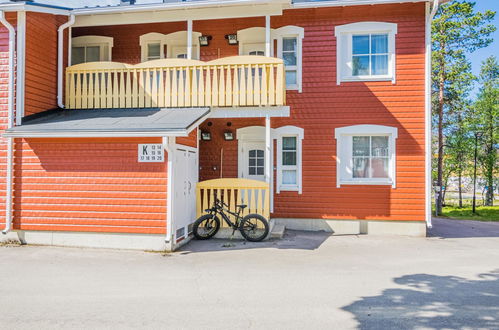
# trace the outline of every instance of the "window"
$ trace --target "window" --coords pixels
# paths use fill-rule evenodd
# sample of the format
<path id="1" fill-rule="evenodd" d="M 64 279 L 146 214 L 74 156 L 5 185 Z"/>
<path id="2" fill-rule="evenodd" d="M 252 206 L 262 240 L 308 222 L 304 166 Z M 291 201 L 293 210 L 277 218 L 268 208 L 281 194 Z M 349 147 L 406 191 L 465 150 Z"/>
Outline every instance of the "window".
<path id="1" fill-rule="evenodd" d="M 249 175 L 264 175 L 265 164 L 264 163 L 264 150 L 254 149 L 248 151 L 248 159 L 249 163 L 248 164 L 248 171 Z"/>
<path id="2" fill-rule="evenodd" d="M 282 58 L 285 64 L 287 90 L 297 90 L 301 93 L 302 87 L 302 40 L 304 36 L 304 28 L 295 26 L 285 26 L 275 29 L 271 29 L 270 55 L 274 57 L 274 40 L 277 40 L 277 57 Z M 265 52 L 266 40 L 264 27 L 253 27 L 237 31 L 237 37 L 239 44 L 239 55 L 254 55 L 265 56 Z"/>
<path id="3" fill-rule="evenodd" d="M 278 51 L 278 56 L 284 60 L 285 68 L 287 90 L 295 90 L 302 91 L 302 40 L 304 37 L 304 30 L 302 27 L 292 26 L 285 26 L 274 30 L 273 35 L 274 39 L 277 39 Z"/>
<path id="4" fill-rule="evenodd" d="M 335 32 L 337 40 L 337 83 L 350 81 L 387 80 L 395 84 L 395 36 L 397 32 L 397 25 L 392 23 L 370 22 L 361 22 L 336 27 Z"/>
<path id="5" fill-rule="evenodd" d="M 284 37 L 282 43 L 283 43 L 282 56 L 285 66 L 286 82 L 287 86 L 297 86 L 297 57 L 298 59 L 297 52 L 297 37 Z"/>
<path id="6" fill-rule="evenodd" d="M 343 184 L 368 184 L 391 185 L 395 188 L 395 141 L 397 137 L 397 128 L 385 126 L 373 125 L 356 125 L 335 129 L 335 135 L 337 142 L 337 186 L 339 187 Z"/>
<path id="7" fill-rule="evenodd" d="M 151 60 L 167 58 L 187 58 L 187 31 L 179 31 L 168 34 L 163 34 L 154 32 L 145 34 L 140 36 L 141 56 L 142 62 Z M 198 32 L 192 32 L 192 59 L 199 59 L 200 54 L 199 51 L 199 37 L 202 34 Z"/>
<path id="8" fill-rule="evenodd" d="M 71 65 L 74 65 L 82 63 L 102 61 L 111 61 L 111 53 L 113 45 L 113 38 L 109 37 L 97 36 L 81 36 L 79 37 L 72 38 L 71 47 Z"/>
<path id="9" fill-rule="evenodd" d="M 295 126 L 284 126 L 274 130 L 274 134 L 277 141 L 277 194 L 281 191 L 295 191 L 302 192 L 302 185 L 301 164 L 302 142 L 304 134 L 303 129 Z"/>

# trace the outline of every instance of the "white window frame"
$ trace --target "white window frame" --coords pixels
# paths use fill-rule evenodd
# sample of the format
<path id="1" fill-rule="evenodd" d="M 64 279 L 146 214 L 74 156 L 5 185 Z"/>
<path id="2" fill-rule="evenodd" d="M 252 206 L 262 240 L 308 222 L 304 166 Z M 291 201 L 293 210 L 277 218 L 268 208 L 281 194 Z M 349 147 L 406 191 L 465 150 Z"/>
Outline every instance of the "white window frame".
<path id="1" fill-rule="evenodd" d="M 282 191 L 296 191 L 300 194 L 302 194 L 302 141 L 304 137 L 304 129 L 296 126 L 282 126 L 284 127 L 277 128 L 273 130 L 273 138 L 277 140 L 277 159 L 276 182 L 276 193 L 278 194 Z M 283 158 L 282 160 L 283 146 L 282 141 L 283 137 L 296 137 L 296 166 L 287 166 L 283 165 Z M 283 184 L 282 180 L 283 178 L 282 172 L 289 169 L 296 170 L 296 185 Z"/>
<path id="2" fill-rule="evenodd" d="M 337 62 L 337 86 L 342 82 L 361 81 L 391 81 L 394 85 L 396 82 L 396 44 L 397 24 L 393 23 L 379 22 L 358 22 L 335 27 Z M 353 76 L 352 72 L 353 68 L 352 51 L 352 39 L 354 35 L 364 35 L 381 34 L 388 34 L 388 74 L 384 75 L 375 75 Z"/>
<path id="3" fill-rule="evenodd" d="M 293 85 L 287 85 L 287 90 L 297 90 L 300 94 L 302 91 L 302 58 L 304 31 L 304 27 L 293 26 L 284 26 L 280 28 L 273 30 L 273 40 L 277 40 L 277 55 L 279 58 L 283 58 L 283 38 L 297 38 L 297 62 L 296 66 L 288 67 L 288 69 L 292 70 L 297 72 L 297 83 Z"/>
<path id="4" fill-rule="evenodd" d="M 338 189 L 342 185 L 390 185 L 396 189 L 396 140 L 398 137 L 398 129 L 394 127 L 378 125 L 354 125 L 335 129 L 335 136 L 337 144 L 337 153 L 336 157 L 337 163 L 337 169 L 336 173 L 337 179 L 337 185 Z M 387 136 L 389 143 L 389 161 L 388 178 L 353 178 L 352 169 L 352 140 L 353 136 Z"/>
<path id="5" fill-rule="evenodd" d="M 84 36 L 75 37 L 71 38 L 71 48 L 85 47 L 92 47 L 99 46 L 99 61 L 112 61 L 112 48 L 114 44 L 113 37 L 102 36 L 92 35 L 88 35 Z M 72 57 L 68 60 L 72 61 Z"/>
<path id="6" fill-rule="evenodd" d="M 160 44 L 160 59 L 166 58 L 165 57 L 165 53 L 164 48 L 165 50 L 164 34 L 153 32 L 139 36 L 139 41 L 141 49 L 141 62 L 149 61 L 148 56 L 148 45 L 151 44 Z"/>
<path id="7" fill-rule="evenodd" d="M 187 31 L 178 31 L 168 34 L 164 34 L 153 32 L 145 34 L 140 36 L 139 41 L 141 49 L 141 62 L 144 62 L 148 60 L 148 45 L 152 43 L 160 43 L 160 59 L 169 58 L 176 58 L 180 48 L 180 53 L 187 53 Z M 202 34 L 199 32 L 192 32 L 192 59 L 200 60 L 200 49 L 199 38 Z M 166 47 L 166 53 L 165 50 L 165 45 Z"/>
<path id="8" fill-rule="evenodd" d="M 287 85 L 286 90 L 298 90 L 301 94 L 302 90 L 302 41 L 304 37 L 304 28 L 296 26 L 288 25 L 275 29 L 271 29 L 271 57 L 274 53 L 274 40 L 277 41 L 277 58 L 283 58 L 283 38 L 297 38 L 297 65 L 288 69 L 297 70 L 297 83 L 293 85 Z M 246 55 L 253 51 L 265 51 L 265 44 L 266 40 L 265 35 L 265 27 L 252 27 L 237 31 L 237 37 L 239 45 L 239 55 Z"/>

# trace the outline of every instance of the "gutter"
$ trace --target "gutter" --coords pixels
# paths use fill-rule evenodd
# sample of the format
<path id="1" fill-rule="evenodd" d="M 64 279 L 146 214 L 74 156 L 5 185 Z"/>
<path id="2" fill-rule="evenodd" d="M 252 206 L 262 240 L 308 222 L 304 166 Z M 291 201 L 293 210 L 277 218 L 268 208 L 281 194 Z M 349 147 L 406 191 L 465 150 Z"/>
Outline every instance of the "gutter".
<path id="1" fill-rule="evenodd" d="M 0 11 L 0 22 L 8 29 L 9 35 L 9 42 L 8 73 L 8 116 L 7 129 L 13 128 L 14 124 L 14 63 L 15 35 L 15 28 L 6 20 L 4 11 Z M 10 232 L 12 228 L 12 219 L 13 217 L 12 210 L 13 173 L 13 138 L 7 138 L 7 152 L 6 187 L 6 200 L 5 227 L 2 233 L 6 234 Z"/>
<path id="2" fill-rule="evenodd" d="M 432 1 L 430 0 L 332 0 L 328 1 L 319 1 L 297 2 L 292 2 L 292 9 L 307 8 L 313 8 L 345 6 L 366 5 L 392 4 L 411 3 Z"/>
<path id="3" fill-rule="evenodd" d="M 429 12 L 429 16 L 427 18 L 426 27 L 425 44 L 426 48 L 425 59 L 425 80 L 426 84 L 425 89 L 425 151 L 426 160 L 425 169 L 426 193 L 425 191 L 426 200 L 425 215 L 427 228 L 432 228 L 432 219 L 431 210 L 432 202 L 431 165 L 432 158 L 431 145 L 432 124 L 431 117 L 432 112 L 431 95 L 431 78 L 432 56 L 431 31 L 432 21 L 439 7 L 439 0 L 433 0 L 433 4 L 430 12 L 429 3 L 427 3 L 427 16 Z"/>
<path id="4" fill-rule="evenodd" d="M 64 108 L 63 99 L 62 100 L 63 94 L 63 63 L 64 41 L 64 30 L 71 26 L 75 23 L 75 15 L 71 14 L 68 21 L 60 26 L 58 29 L 58 75 L 57 84 L 58 82 L 57 91 L 57 103 L 59 108 Z"/>

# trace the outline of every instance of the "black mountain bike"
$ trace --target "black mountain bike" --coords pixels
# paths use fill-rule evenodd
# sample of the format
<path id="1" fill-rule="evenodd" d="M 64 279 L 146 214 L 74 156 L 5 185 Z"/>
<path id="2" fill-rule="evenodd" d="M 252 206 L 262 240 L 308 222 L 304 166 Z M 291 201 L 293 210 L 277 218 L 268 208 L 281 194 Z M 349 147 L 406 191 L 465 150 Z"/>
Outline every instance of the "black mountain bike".
<path id="1" fill-rule="evenodd" d="M 239 214 L 248 206 L 246 205 L 236 205 L 237 209 L 237 212 L 232 212 L 228 209 L 228 205 L 217 198 L 212 208 L 205 210 L 208 214 L 203 215 L 194 222 L 193 229 L 193 233 L 196 238 L 200 240 L 205 240 L 214 236 L 220 228 L 221 224 L 219 217 L 216 215 L 220 215 L 225 222 L 233 229 L 233 233 L 237 230 L 239 230 L 245 239 L 252 242 L 258 242 L 263 240 L 269 233 L 269 225 L 266 218 L 258 214 L 250 214 L 244 217 Z M 235 218 L 235 222 L 230 221 L 229 214 Z"/>

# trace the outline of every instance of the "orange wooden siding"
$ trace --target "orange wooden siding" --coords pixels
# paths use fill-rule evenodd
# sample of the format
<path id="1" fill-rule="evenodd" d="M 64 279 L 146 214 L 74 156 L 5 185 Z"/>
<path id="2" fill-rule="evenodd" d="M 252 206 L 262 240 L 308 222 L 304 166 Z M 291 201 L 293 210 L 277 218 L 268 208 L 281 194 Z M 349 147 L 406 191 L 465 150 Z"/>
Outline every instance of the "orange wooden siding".
<path id="1" fill-rule="evenodd" d="M 166 202 L 167 194 L 166 163 L 137 163 L 137 143 L 161 143 L 160 139 L 87 139 L 19 139 L 16 145 L 14 224 L 14 229 L 31 230 L 51 230 L 164 234 L 166 227 Z"/>
<path id="2" fill-rule="evenodd" d="M 57 104 L 57 28 L 69 19 L 64 16 L 56 16 L 48 14 L 28 12 L 26 16 L 26 50 L 25 79 L 25 116 L 56 108 Z M 67 55 L 64 58 L 66 63 Z"/>
<path id="3" fill-rule="evenodd" d="M 192 131 L 191 132 L 188 137 L 177 137 L 176 139 L 176 143 L 182 145 L 191 146 L 189 147 L 197 148 L 198 144 L 197 138 L 198 140 L 197 128 Z"/>

